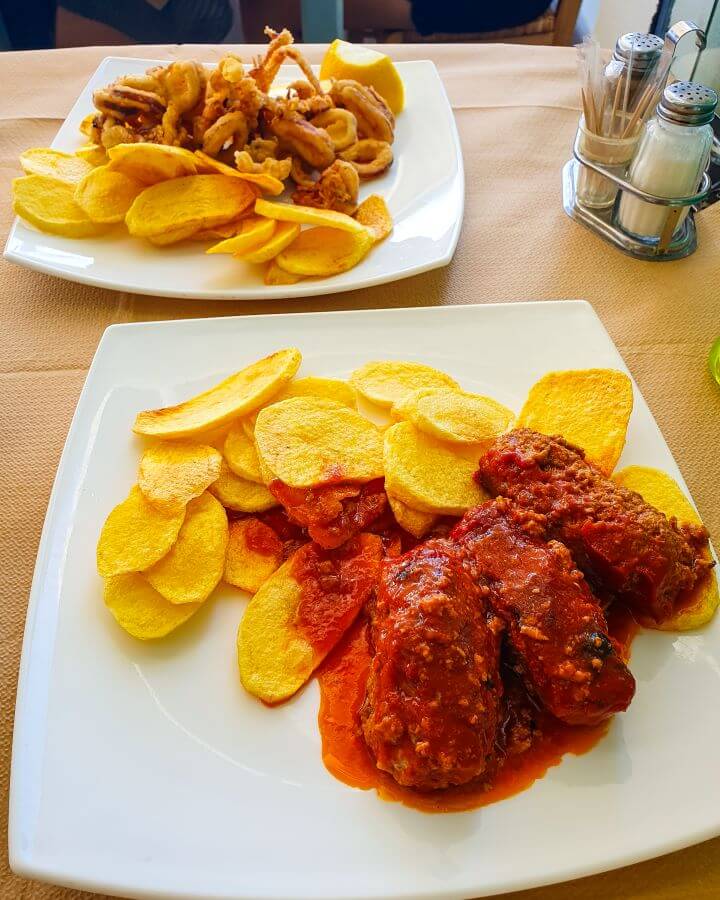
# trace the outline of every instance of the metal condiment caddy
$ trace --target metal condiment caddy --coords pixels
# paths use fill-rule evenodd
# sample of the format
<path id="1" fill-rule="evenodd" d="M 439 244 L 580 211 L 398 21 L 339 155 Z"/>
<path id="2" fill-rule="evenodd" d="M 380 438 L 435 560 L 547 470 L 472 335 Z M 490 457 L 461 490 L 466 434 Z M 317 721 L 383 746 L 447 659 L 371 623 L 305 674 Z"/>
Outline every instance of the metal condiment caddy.
<path id="1" fill-rule="evenodd" d="M 573 157 L 564 165 L 562 176 L 564 209 L 569 216 L 592 230 L 607 242 L 633 257 L 654 261 L 678 259 L 689 255 L 697 248 L 697 236 L 694 218 L 698 206 L 708 199 L 711 192 L 711 180 L 706 170 L 695 194 L 672 199 L 643 190 L 630 182 L 630 177 L 635 177 L 627 151 L 632 151 L 632 140 L 626 140 L 628 133 L 634 133 L 637 148 L 636 123 L 652 113 L 650 96 L 663 97 L 663 103 L 676 105 L 684 116 L 702 108 L 696 105 L 704 88 L 689 83 L 675 84 L 663 94 L 654 92 L 665 84 L 677 43 L 686 34 L 695 32 L 698 46 L 704 46 L 704 33 L 693 22 L 680 22 L 671 28 L 665 39 L 662 57 L 653 75 L 643 81 L 637 80 L 637 71 L 651 68 L 658 59 L 658 39 L 653 36 L 634 33 L 619 38 L 613 58 L 604 72 L 606 80 L 601 82 L 596 48 L 585 44 L 579 49 L 584 66 L 583 106 L 585 114 L 581 120 L 573 147 Z M 616 224 L 632 202 L 638 208 L 639 201 L 666 209 L 665 219 L 654 217 L 654 236 L 633 235 Z M 605 103 L 616 83 L 617 88 L 612 109 Z M 634 95 L 639 98 L 633 115 L 627 99 Z M 624 87 L 624 98 L 621 117 L 618 102 Z M 619 74 L 621 78 L 615 82 L 606 79 Z M 662 110 L 672 118 L 672 110 Z M 712 107 L 706 112 L 712 118 Z M 619 208 L 625 194 L 625 203 Z"/>
<path id="2" fill-rule="evenodd" d="M 694 219 L 695 207 L 708 197 L 711 184 L 708 174 L 704 173 L 699 193 L 678 199 L 669 199 L 650 194 L 632 185 L 624 178 L 614 173 L 612 169 L 598 164 L 586 158 L 579 149 L 576 137 L 572 158 L 563 166 L 563 203 L 566 213 L 624 252 L 637 258 L 657 261 L 678 259 L 690 255 L 698 246 Z M 667 207 L 666 223 L 659 241 L 648 241 L 632 237 L 614 224 L 615 209 L 624 190 L 649 203 Z M 605 208 L 592 208 L 584 204 L 578 199 L 576 191 L 577 176 L 582 165 L 616 183 L 620 190 L 614 204 Z M 675 228 L 682 211 L 687 206 L 690 210 L 678 232 L 674 234 Z"/>

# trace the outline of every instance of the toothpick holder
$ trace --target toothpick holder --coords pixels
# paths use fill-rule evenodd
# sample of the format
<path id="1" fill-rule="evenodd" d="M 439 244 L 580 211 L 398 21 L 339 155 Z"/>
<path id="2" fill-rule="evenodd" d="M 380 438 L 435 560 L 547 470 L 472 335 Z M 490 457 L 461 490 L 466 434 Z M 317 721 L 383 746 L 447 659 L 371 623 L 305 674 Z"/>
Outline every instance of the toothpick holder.
<path id="1" fill-rule="evenodd" d="M 567 215 L 589 228 L 604 240 L 627 254 L 636 258 L 652 261 L 668 261 L 685 257 L 693 253 L 697 246 L 697 237 L 694 219 L 695 207 L 706 199 L 710 192 L 711 183 L 708 174 L 704 173 L 698 194 L 677 199 L 670 199 L 650 194 L 633 186 L 619 173 L 616 166 L 606 166 L 592 160 L 582 150 L 579 132 L 573 148 L 573 157 L 563 166 L 563 205 Z M 665 226 L 659 239 L 638 239 L 622 231 L 614 222 L 615 212 L 622 192 L 628 192 L 649 203 L 665 207 L 667 211 Z M 613 183 L 617 196 L 613 204 L 598 207 L 588 206 L 578 195 L 578 183 L 586 182 L 591 172 L 595 178 L 601 178 Z M 675 234 L 676 227 L 683 210 L 689 206 L 690 211 Z"/>

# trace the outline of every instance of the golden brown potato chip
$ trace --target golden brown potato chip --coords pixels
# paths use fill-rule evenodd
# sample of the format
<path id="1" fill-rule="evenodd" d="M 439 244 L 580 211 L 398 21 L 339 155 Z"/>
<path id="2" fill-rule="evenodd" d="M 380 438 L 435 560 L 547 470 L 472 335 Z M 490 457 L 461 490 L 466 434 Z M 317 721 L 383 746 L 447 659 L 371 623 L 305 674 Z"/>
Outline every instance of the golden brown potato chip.
<path id="1" fill-rule="evenodd" d="M 311 645 L 294 626 L 296 613 L 301 600 L 301 587 L 292 575 L 292 557 L 261 585 L 248 605 L 239 626 L 237 643 L 238 659 L 241 681 L 246 690 L 268 703 L 277 703 L 293 695 L 309 678 L 316 665 L 315 654 Z"/>
<path id="2" fill-rule="evenodd" d="M 211 227 L 236 219 L 254 199 L 254 193 L 243 181 L 220 175 L 192 175 L 158 183 L 147 188 L 135 199 L 126 216 L 126 223 L 130 234 L 141 237 L 149 237 L 179 228 L 195 225 L 197 230 Z"/>
<path id="3" fill-rule="evenodd" d="M 419 539 L 423 538 L 432 527 L 438 518 L 435 514 L 429 513 L 414 509 L 388 493 L 388 502 L 398 525 L 410 534 Z"/>
<path id="4" fill-rule="evenodd" d="M 669 518 L 676 518 L 679 524 L 702 525 L 700 517 L 677 483 L 667 474 L 654 468 L 638 466 L 629 466 L 613 474 L 612 480 L 619 485 L 640 494 L 646 502 L 662 512 Z M 671 631 L 684 631 L 696 629 L 707 623 L 714 615 L 720 603 L 720 597 L 716 574 L 711 570 L 696 592 L 692 603 L 682 607 L 670 618 L 660 623 L 648 624 L 652 628 Z M 710 559 L 710 551 L 705 550 L 705 558 Z"/>
<path id="5" fill-rule="evenodd" d="M 148 569 L 168 552 L 176 540 L 185 517 L 185 508 L 171 511 L 162 510 L 148 500 L 136 484 L 125 500 L 113 509 L 106 520 L 101 532 L 97 548 L 97 570 L 104 577 Z"/>
<path id="6" fill-rule="evenodd" d="M 301 232 L 290 245 L 276 256 L 277 264 L 290 273 L 306 276 L 328 276 L 341 273 L 350 269 L 359 263 L 371 248 L 374 240 L 370 231 L 351 233 L 328 227 L 317 227 Z"/>
<path id="7" fill-rule="evenodd" d="M 271 238 L 276 228 L 276 222 L 262 217 L 252 217 L 243 220 L 239 232 L 235 235 L 209 248 L 205 253 L 212 254 L 233 254 L 238 255 L 260 246 Z"/>
<path id="8" fill-rule="evenodd" d="M 45 175 L 73 185 L 78 184 L 93 168 L 90 163 L 74 154 L 69 154 L 49 148 L 31 148 L 23 152 L 20 156 L 20 163 L 26 175 Z"/>
<path id="9" fill-rule="evenodd" d="M 183 509 L 190 500 L 202 494 L 220 475 L 222 455 L 212 446 L 182 441 L 161 441 L 144 452 L 139 465 L 138 485 L 146 498 L 159 507 L 170 510 Z"/>
<path id="10" fill-rule="evenodd" d="M 401 422 L 386 429 L 384 441 L 384 458 L 386 490 L 407 505 L 423 512 L 455 515 L 459 515 L 487 499 L 473 478 L 477 465 L 477 460 L 458 452 L 457 445 L 442 442 L 418 430 L 410 422 Z"/>
<path id="11" fill-rule="evenodd" d="M 103 146 L 95 143 L 89 143 L 75 150 L 75 156 L 79 157 L 93 166 L 99 166 L 104 165 L 108 162 L 107 152 Z"/>
<path id="12" fill-rule="evenodd" d="M 193 239 L 197 232 L 197 225 L 190 225 L 173 229 L 160 234 L 149 236 L 148 241 L 158 247 L 163 247 L 172 245 L 188 239 Z"/>
<path id="13" fill-rule="evenodd" d="M 633 402 L 632 383 L 623 372 L 611 369 L 586 369 L 550 372 L 533 385 L 518 418 L 516 427 L 527 427 L 548 435 L 560 435 L 572 444 L 584 450 L 588 460 L 593 463 L 607 476 L 611 473 L 622 453 Z"/>
<path id="14" fill-rule="evenodd" d="M 217 225 L 211 228 L 203 229 L 194 233 L 192 239 L 199 242 L 204 241 L 222 241 L 237 235 L 241 230 L 244 222 L 248 216 L 242 213 L 240 217 L 227 223 Z"/>
<path id="15" fill-rule="evenodd" d="M 253 439 L 249 439 L 240 422 L 236 422 L 231 428 L 224 442 L 223 453 L 229 467 L 234 473 L 240 477 L 260 484 L 264 483 L 260 472 L 258 456 Z"/>
<path id="16" fill-rule="evenodd" d="M 410 421 L 419 429 L 441 440 L 460 443 L 476 444 L 490 442 L 509 428 L 514 420 L 514 413 L 510 410 L 491 398 L 452 389 L 441 389 L 425 388 L 414 392 L 392 406 L 393 417 Z"/>
<path id="17" fill-rule="evenodd" d="M 279 567 L 282 563 L 283 545 L 273 529 L 254 517 L 248 517 L 231 523 L 229 540 L 225 564 L 224 581 L 252 594 L 256 592 Z"/>
<path id="18" fill-rule="evenodd" d="M 167 180 L 176 179 L 197 174 L 198 169 L 197 162 L 192 152 L 179 147 L 149 143 L 126 143 L 116 145 L 108 150 L 109 164 L 111 169 L 123 172 L 147 185 L 151 185 Z"/>
<path id="19" fill-rule="evenodd" d="M 350 384 L 365 400 L 383 407 L 389 407 L 403 400 L 408 394 L 423 388 L 450 388 L 459 389 L 458 384 L 447 374 L 420 363 L 391 360 L 369 362 L 354 371 L 350 378 Z"/>
<path id="20" fill-rule="evenodd" d="M 290 222 L 279 222 L 271 237 L 261 245 L 250 250 L 237 255 L 245 261 L 255 264 L 262 264 L 273 259 L 293 242 L 300 234 L 300 226 Z"/>
<path id="21" fill-rule="evenodd" d="M 199 168 L 207 172 L 217 172 L 221 174 L 229 175 L 243 179 L 247 182 L 254 185 L 263 192 L 275 196 L 281 195 L 285 187 L 282 181 L 266 173 L 255 174 L 242 172 L 198 150 L 195 154 L 198 160 Z"/>
<path id="22" fill-rule="evenodd" d="M 143 191 L 145 185 L 120 171 L 111 171 L 108 166 L 101 166 L 90 171 L 77 185 L 74 196 L 77 203 L 94 222 L 111 224 L 123 221 L 127 212 L 137 196 Z"/>
<path id="23" fill-rule="evenodd" d="M 298 624 L 303 592 L 293 574 L 296 561 L 310 558 L 317 553 L 317 545 L 309 544 L 302 547 L 262 585 L 247 606 L 238 631 L 238 661 L 242 683 L 246 690 L 268 703 L 277 703 L 293 695 L 306 681 L 351 624 L 377 579 L 383 551 L 381 539 L 377 535 L 365 534 L 359 536 L 349 565 L 331 563 L 331 570 L 336 577 L 334 591 L 344 599 L 338 607 L 330 606 L 323 615 L 324 634 L 321 643 L 311 643 L 311 635 L 302 632 Z"/>
<path id="24" fill-rule="evenodd" d="M 346 214 L 330 210 L 313 208 L 300 205 L 274 202 L 258 198 L 255 203 L 255 214 L 277 220 L 317 226 L 324 226 L 354 233 L 368 234 L 369 230 L 365 226 Z"/>
<path id="25" fill-rule="evenodd" d="M 292 381 L 269 402 L 274 403 L 294 397 L 317 397 L 336 401 L 350 408 L 355 408 L 355 396 L 353 390 L 347 382 L 337 379 L 332 379 L 313 376 L 307 376 Z M 257 410 L 243 419 L 241 424 L 247 436 L 254 441 L 254 431 L 256 420 L 260 410 Z"/>
<path id="26" fill-rule="evenodd" d="M 290 285 L 295 284 L 302 280 L 303 276 L 296 275 L 285 271 L 279 267 L 275 261 L 271 259 L 266 269 L 263 282 L 267 285 Z"/>
<path id="27" fill-rule="evenodd" d="M 96 236 L 103 233 L 107 226 L 101 225 L 92 221 L 74 199 L 75 185 L 46 175 L 32 175 L 13 179 L 13 209 L 15 213 L 42 231 L 72 238 Z"/>
<path id="28" fill-rule="evenodd" d="M 120 626 L 133 637 L 142 640 L 149 640 L 162 638 L 186 622 L 201 607 L 200 603 L 172 604 L 155 590 L 140 573 L 129 573 L 114 576 L 106 579 L 104 589 L 104 602 Z"/>
<path id="29" fill-rule="evenodd" d="M 385 201 L 380 195 L 371 195 L 360 204 L 355 214 L 355 219 L 371 230 L 373 234 L 375 242 L 383 241 L 392 231 L 393 222 Z"/>
<path id="30" fill-rule="evenodd" d="M 175 406 L 141 412 L 137 415 L 133 428 L 136 433 L 174 438 L 194 435 L 216 428 L 259 407 L 282 389 L 292 378 L 299 367 L 302 356 L 295 347 L 278 351 L 248 366 L 227 378 L 212 388 Z"/>
<path id="31" fill-rule="evenodd" d="M 205 492 L 188 503 L 185 518 L 175 543 L 168 553 L 144 573 L 149 583 L 166 599 L 175 604 L 202 603 L 212 592 L 222 578 L 229 533 L 227 515 L 221 503 L 209 493 Z"/>
<path id="32" fill-rule="evenodd" d="M 292 487 L 306 487 L 331 482 L 347 481 L 366 482 L 382 476 L 382 436 L 375 425 L 352 410 L 335 401 L 308 396 L 291 398 L 263 408 L 257 418 L 254 435 L 259 457 L 275 476 Z"/>
<path id="33" fill-rule="evenodd" d="M 278 505 L 277 501 L 263 484 L 245 479 L 235 475 L 223 459 L 220 477 L 207 489 L 218 498 L 224 507 L 239 512 L 252 513 L 261 512 Z"/>

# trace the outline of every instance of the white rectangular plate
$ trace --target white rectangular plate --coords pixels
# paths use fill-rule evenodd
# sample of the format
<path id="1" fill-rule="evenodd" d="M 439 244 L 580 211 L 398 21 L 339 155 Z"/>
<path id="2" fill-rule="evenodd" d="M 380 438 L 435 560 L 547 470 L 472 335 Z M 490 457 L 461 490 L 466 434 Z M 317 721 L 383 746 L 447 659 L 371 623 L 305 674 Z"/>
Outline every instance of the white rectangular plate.
<path id="1" fill-rule="evenodd" d="M 161 249 L 144 240 L 130 237 L 121 226 L 99 238 L 71 239 L 43 233 L 18 218 L 10 230 L 4 257 L 26 267 L 70 280 L 116 290 L 171 297 L 210 299 L 255 299 L 296 298 L 353 290 L 400 279 L 448 264 L 454 254 L 463 217 L 464 181 L 461 149 L 453 115 L 442 83 L 433 62 L 425 60 L 397 63 L 406 91 L 406 107 L 397 118 L 393 165 L 381 176 L 361 182 L 360 200 L 373 193 L 383 194 L 394 220 L 394 232 L 353 269 L 334 277 L 304 280 L 295 285 L 267 286 L 263 283 L 264 267 L 244 263 L 230 256 L 204 255 L 208 244 L 188 242 Z M 140 73 L 165 61 L 108 57 L 100 64 L 65 120 L 51 146 L 71 153 L 85 141 L 78 128 L 83 118 L 93 110 L 92 92 L 127 73 Z M 287 83 L 302 74 L 295 66 L 284 66 L 277 81 Z"/>
<path id="2" fill-rule="evenodd" d="M 322 765 L 317 725 L 318 691 L 314 681 L 294 700 L 276 709 L 265 708 L 240 687 L 235 658 L 235 633 L 245 605 L 244 595 L 226 587 L 176 635 L 147 646 L 124 635 L 104 607 L 95 562 L 95 542 L 108 511 L 125 496 L 135 477 L 141 445 L 129 430 L 137 410 L 179 402 L 256 358 L 292 342 L 303 351 L 302 373 L 343 377 L 370 358 L 408 358 L 444 369 L 470 390 L 486 393 L 517 410 L 531 384 L 547 370 L 593 366 L 626 367 L 593 310 L 581 301 L 212 319 L 112 326 L 105 332 L 87 378 L 62 456 L 46 519 L 30 599 L 16 711 L 10 814 L 10 865 L 26 876 L 127 896 L 189 898 L 435 898 L 475 896 L 531 887 L 631 863 L 720 834 L 720 771 L 712 751 L 720 742 L 720 621 L 697 633 L 642 632 L 634 642 L 631 665 L 639 687 L 629 712 L 616 718 L 607 737 L 586 756 L 569 756 L 530 789 L 505 801 L 468 813 L 427 815 L 336 782 Z M 638 390 L 621 464 L 655 465 L 682 482 L 680 472 Z"/>

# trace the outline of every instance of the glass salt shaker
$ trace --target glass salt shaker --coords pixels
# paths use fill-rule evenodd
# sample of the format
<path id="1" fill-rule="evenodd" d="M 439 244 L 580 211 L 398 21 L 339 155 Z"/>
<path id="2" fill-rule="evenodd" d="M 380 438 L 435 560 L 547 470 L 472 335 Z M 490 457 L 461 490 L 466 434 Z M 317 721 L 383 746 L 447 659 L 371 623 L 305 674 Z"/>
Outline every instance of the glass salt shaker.
<path id="1" fill-rule="evenodd" d="M 627 179 L 632 185 L 656 196 L 671 199 L 679 199 L 696 193 L 709 162 L 713 138 L 712 122 L 718 101 L 717 95 L 713 89 L 691 82 L 676 82 L 666 87 L 656 110 L 656 116 L 647 122 L 638 147 L 629 169 Z M 668 222 L 672 225 L 672 234 L 677 232 L 688 212 L 688 207 L 667 207 L 649 203 L 626 192 L 621 192 L 616 218 L 617 225 L 633 237 L 654 241 L 661 238 Z"/>
<path id="2" fill-rule="evenodd" d="M 611 60 L 606 69 L 606 74 L 609 79 L 613 80 L 621 75 L 628 74 L 630 79 L 628 104 L 631 109 L 637 97 L 638 89 L 645 84 L 646 77 L 650 71 L 654 69 L 662 53 L 664 44 L 662 39 L 656 35 L 639 32 L 630 32 L 620 36 L 617 40 Z"/>

